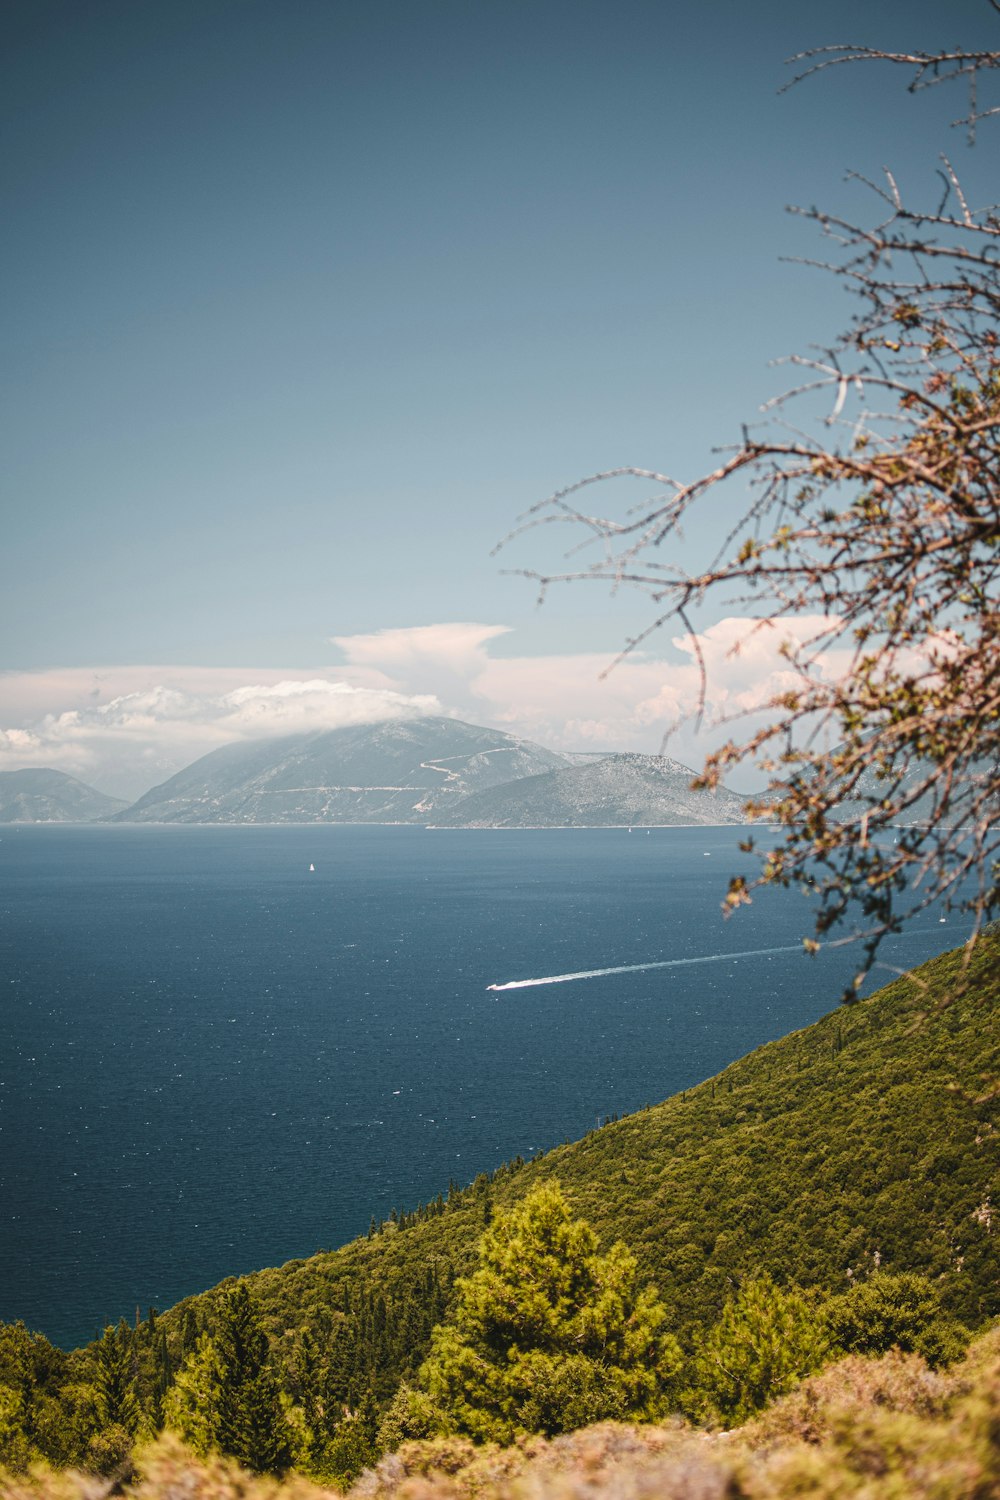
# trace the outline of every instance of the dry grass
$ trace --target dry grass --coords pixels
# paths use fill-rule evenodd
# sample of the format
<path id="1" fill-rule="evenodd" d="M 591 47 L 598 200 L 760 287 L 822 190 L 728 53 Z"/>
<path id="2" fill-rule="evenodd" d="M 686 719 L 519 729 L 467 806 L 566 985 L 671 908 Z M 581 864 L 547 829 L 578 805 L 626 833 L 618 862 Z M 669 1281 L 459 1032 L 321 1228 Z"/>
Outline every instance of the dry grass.
<path id="1" fill-rule="evenodd" d="M 849 1357 L 810 1379 L 749 1426 L 727 1433 L 706 1433 L 682 1426 L 635 1427 L 606 1423 L 550 1441 L 535 1438 L 507 1450 L 477 1449 L 459 1442 L 409 1443 L 362 1478 L 351 1493 L 351 1500 L 801 1500 L 1000 1500 L 1000 1332 L 998 1328 L 974 1344 L 967 1358 L 948 1374 L 932 1371 L 920 1357 L 893 1352 L 877 1360 Z"/>
<path id="2" fill-rule="evenodd" d="M 73 1471 L 58 1472 L 39 1465 L 26 1475 L 0 1474 L 0 1497 L 4 1500 L 104 1500 L 121 1495 L 139 1500 L 331 1500 L 331 1495 L 341 1500 L 339 1492 L 325 1490 L 294 1474 L 283 1480 L 251 1474 L 228 1459 L 196 1456 L 177 1438 L 167 1432 L 136 1456 L 134 1473 L 107 1477 Z"/>
<path id="3" fill-rule="evenodd" d="M 807 1380 L 742 1430 L 741 1437 L 752 1449 L 769 1449 L 798 1440 L 812 1444 L 827 1442 L 869 1413 L 904 1413 L 926 1419 L 943 1417 L 957 1389 L 955 1377 L 932 1371 L 920 1356 L 893 1351 L 878 1359 L 847 1357 Z"/>
<path id="4" fill-rule="evenodd" d="M 509 1500 L 538 1500 L 551 1495 L 570 1500 L 591 1500 L 612 1495 L 618 1500 L 639 1500 L 648 1495 L 680 1495 L 696 1500 L 713 1500 L 727 1494 L 723 1472 L 710 1456 L 721 1441 L 684 1426 L 640 1426 L 608 1421 L 555 1439 L 528 1438 L 507 1449 L 470 1447 L 467 1463 L 461 1464 L 456 1443 L 407 1443 L 355 1484 L 349 1500 Z M 449 1447 L 443 1468 L 436 1465 L 436 1456 Z M 663 1488 L 667 1478 L 676 1488 Z"/>

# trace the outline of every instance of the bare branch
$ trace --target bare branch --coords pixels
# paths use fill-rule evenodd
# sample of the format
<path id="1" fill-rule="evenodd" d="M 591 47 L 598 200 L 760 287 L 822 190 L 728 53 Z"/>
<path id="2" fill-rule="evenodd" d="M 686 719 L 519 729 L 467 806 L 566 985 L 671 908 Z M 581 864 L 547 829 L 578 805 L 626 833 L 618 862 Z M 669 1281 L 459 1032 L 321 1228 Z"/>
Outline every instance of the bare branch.
<path id="1" fill-rule="evenodd" d="M 782 648 L 794 686 L 772 698 L 760 723 L 709 756 L 697 784 L 712 788 L 738 766 L 753 767 L 768 781 L 765 792 L 747 802 L 749 816 L 781 828 L 756 881 L 733 880 L 724 907 L 735 911 L 761 883 L 800 884 L 815 901 L 815 933 L 824 941 L 853 915 L 864 955 L 857 985 L 884 937 L 938 901 L 970 915 L 970 943 L 1000 906 L 1000 228 L 997 209 L 973 210 L 950 159 L 942 157 L 943 194 L 935 207 L 910 206 L 889 168 L 883 184 L 857 179 L 875 197 L 882 222 L 858 223 L 814 209 L 807 213 L 834 248 L 832 260 L 818 263 L 856 296 L 856 314 L 833 350 L 789 359 L 806 377 L 764 408 L 766 428 L 747 431 L 710 472 L 686 484 L 650 469 L 627 467 L 581 479 L 531 508 L 514 534 L 554 519 L 584 529 L 603 555 L 581 571 L 536 577 L 542 593 L 554 582 L 576 579 L 644 590 L 657 607 L 649 625 L 627 642 L 615 664 L 669 623 L 679 624 L 690 643 L 699 679 L 690 714 L 699 723 L 712 702 L 709 669 L 696 624 L 698 610 L 712 601 L 749 608 L 755 630 L 818 614 L 824 623 Z M 801 54 L 792 62 L 807 63 L 792 82 L 845 63 L 878 61 L 909 67 L 914 92 L 957 77 L 970 87 L 970 128 L 998 110 L 977 105 L 978 76 L 1000 69 L 1000 52 L 887 53 L 864 47 L 832 47 Z M 703 571 L 690 574 L 671 561 L 667 546 L 691 512 L 699 513 L 736 479 L 750 487 L 751 499 Z M 658 486 L 656 494 L 617 517 L 583 514 L 573 500 L 583 489 L 623 477 Z M 829 413 L 799 429 L 788 420 L 797 402 L 829 390 Z"/>

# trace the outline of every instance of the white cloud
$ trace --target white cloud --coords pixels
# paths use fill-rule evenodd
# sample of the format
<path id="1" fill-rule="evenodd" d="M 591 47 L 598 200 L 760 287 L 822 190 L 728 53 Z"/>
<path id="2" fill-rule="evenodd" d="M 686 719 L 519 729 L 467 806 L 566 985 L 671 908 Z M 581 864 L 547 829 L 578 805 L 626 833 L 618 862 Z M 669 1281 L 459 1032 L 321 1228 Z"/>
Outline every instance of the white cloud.
<path id="1" fill-rule="evenodd" d="M 432 694 L 464 717 L 475 720 L 477 712 L 482 717 L 484 706 L 470 686 L 491 664 L 488 648 L 490 642 L 509 632 L 509 627 L 472 622 L 448 622 L 415 627 L 387 629 L 365 634 L 332 637 L 332 643 L 339 647 L 352 670 L 385 673 L 385 680 L 399 691 Z"/>
<path id="2" fill-rule="evenodd" d="M 468 622 L 453 622 L 416 627 L 389 628 L 366 634 L 331 637 L 332 642 L 340 647 L 350 664 L 406 671 L 422 663 L 458 671 L 467 670 L 487 659 L 486 643 L 509 632 L 511 627 Z"/>
<path id="3" fill-rule="evenodd" d="M 405 695 L 388 688 L 377 689 L 357 687 L 343 681 L 313 678 L 308 680 L 284 680 L 272 685 L 258 684 L 241 686 L 219 699 L 220 714 L 215 723 L 217 730 L 229 737 L 251 738 L 275 734 L 292 734 L 353 724 L 369 723 L 391 718 L 441 712 L 441 704 L 430 695 Z"/>

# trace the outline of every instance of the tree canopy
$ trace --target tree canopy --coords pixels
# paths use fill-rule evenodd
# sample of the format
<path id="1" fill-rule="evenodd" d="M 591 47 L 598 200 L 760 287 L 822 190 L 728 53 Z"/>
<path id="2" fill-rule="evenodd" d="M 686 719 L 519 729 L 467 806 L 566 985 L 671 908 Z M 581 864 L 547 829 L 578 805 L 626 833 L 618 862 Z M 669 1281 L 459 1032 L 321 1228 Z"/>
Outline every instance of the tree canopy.
<path id="1" fill-rule="evenodd" d="M 231 1456 L 253 1471 L 279 1472 L 288 1467 L 292 1455 L 277 1379 L 269 1363 L 269 1341 L 246 1283 L 241 1281 L 225 1294 L 213 1335 L 203 1334 L 181 1368 L 165 1402 L 165 1422 L 187 1440 L 196 1451 L 207 1452 L 214 1449 Z"/>
<path id="2" fill-rule="evenodd" d="M 744 1422 L 820 1368 L 831 1356 L 832 1342 L 817 1309 L 798 1292 L 781 1290 L 767 1274 L 748 1278 L 736 1296 L 727 1301 L 720 1319 L 701 1344 L 695 1362 L 698 1392 L 694 1404 L 700 1403 L 704 1414 L 734 1425 Z"/>
<path id="3" fill-rule="evenodd" d="M 585 1221 L 573 1219 L 559 1186 L 550 1182 L 535 1187 L 520 1204 L 498 1215 L 481 1241 L 479 1269 L 458 1282 L 459 1298 L 452 1320 L 434 1330 L 430 1354 L 421 1372 L 423 1383 L 460 1431 L 480 1440 L 510 1442 L 520 1432 L 558 1433 L 604 1418 L 649 1415 L 680 1362 L 680 1349 L 663 1327 L 667 1316 L 653 1289 L 639 1286 L 636 1261 L 620 1242 L 601 1255 L 595 1233 Z"/>

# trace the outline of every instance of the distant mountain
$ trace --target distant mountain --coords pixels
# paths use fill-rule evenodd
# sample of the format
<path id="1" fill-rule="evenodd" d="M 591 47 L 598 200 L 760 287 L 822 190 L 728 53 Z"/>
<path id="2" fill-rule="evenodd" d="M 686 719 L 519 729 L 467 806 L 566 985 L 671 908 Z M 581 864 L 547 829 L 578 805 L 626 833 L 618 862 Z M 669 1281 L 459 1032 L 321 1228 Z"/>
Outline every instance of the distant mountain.
<path id="1" fill-rule="evenodd" d="M 0 772 L 0 823 L 87 822 L 98 820 L 125 808 L 127 804 L 123 801 L 103 794 L 79 780 L 56 770 L 43 768 L 29 768 L 17 771 Z"/>
<path id="2" fill-rule="evenodd" d="M 860 775 L 857 785 L 857 796 L 839 805 L 838 816 L 844 818 L 860 815 L 889 795 L 894 802 L 913 794 L 916 789 L 936 776 L 936 769 L 929 761 L 916 759 L 908 765 L 897 789 L 893 790 L 893 783 L 880 780 L 876 768 L 870 767 Z M 929 787 L 893 820 L 896 827 L 925 823 L 935 816 L 936 792 Z M 996 784 L 997 768 L 995 763 L 979 760 L 966 768 L 966 773 L 960 788 L 952 788 L 952 798 L 972 793 L 974 788 Z M 965 808 L 957 808 L 953 805 L 951 813 L 945 822 L 956 823 L 969 814 Z M 1000 811 L 993 798 L 994 817 Z"/>
<path id="3" fill-rule="evenodd" d="M 722 788 L 714 793 L 691 791 L 694 771 L 667 757 L 637 754 L 615 754 L 593 763 L 560 768 L 466 796 L 443 817 L 433 819 L 438 826 L 503 828 L 553 826 L 648 826 L 746 823 L 742 797 Z"/>
<path id="4" fill-rule="evenodd" d="M 440 716 L 356 726 L 227 746 L 205 756 L 116 815 L 114 822 L 265 823 L 357 822 L 425 824 L 438 821 L 463 796 L 568 765 L 564 756 L 508 734 Z"/>

